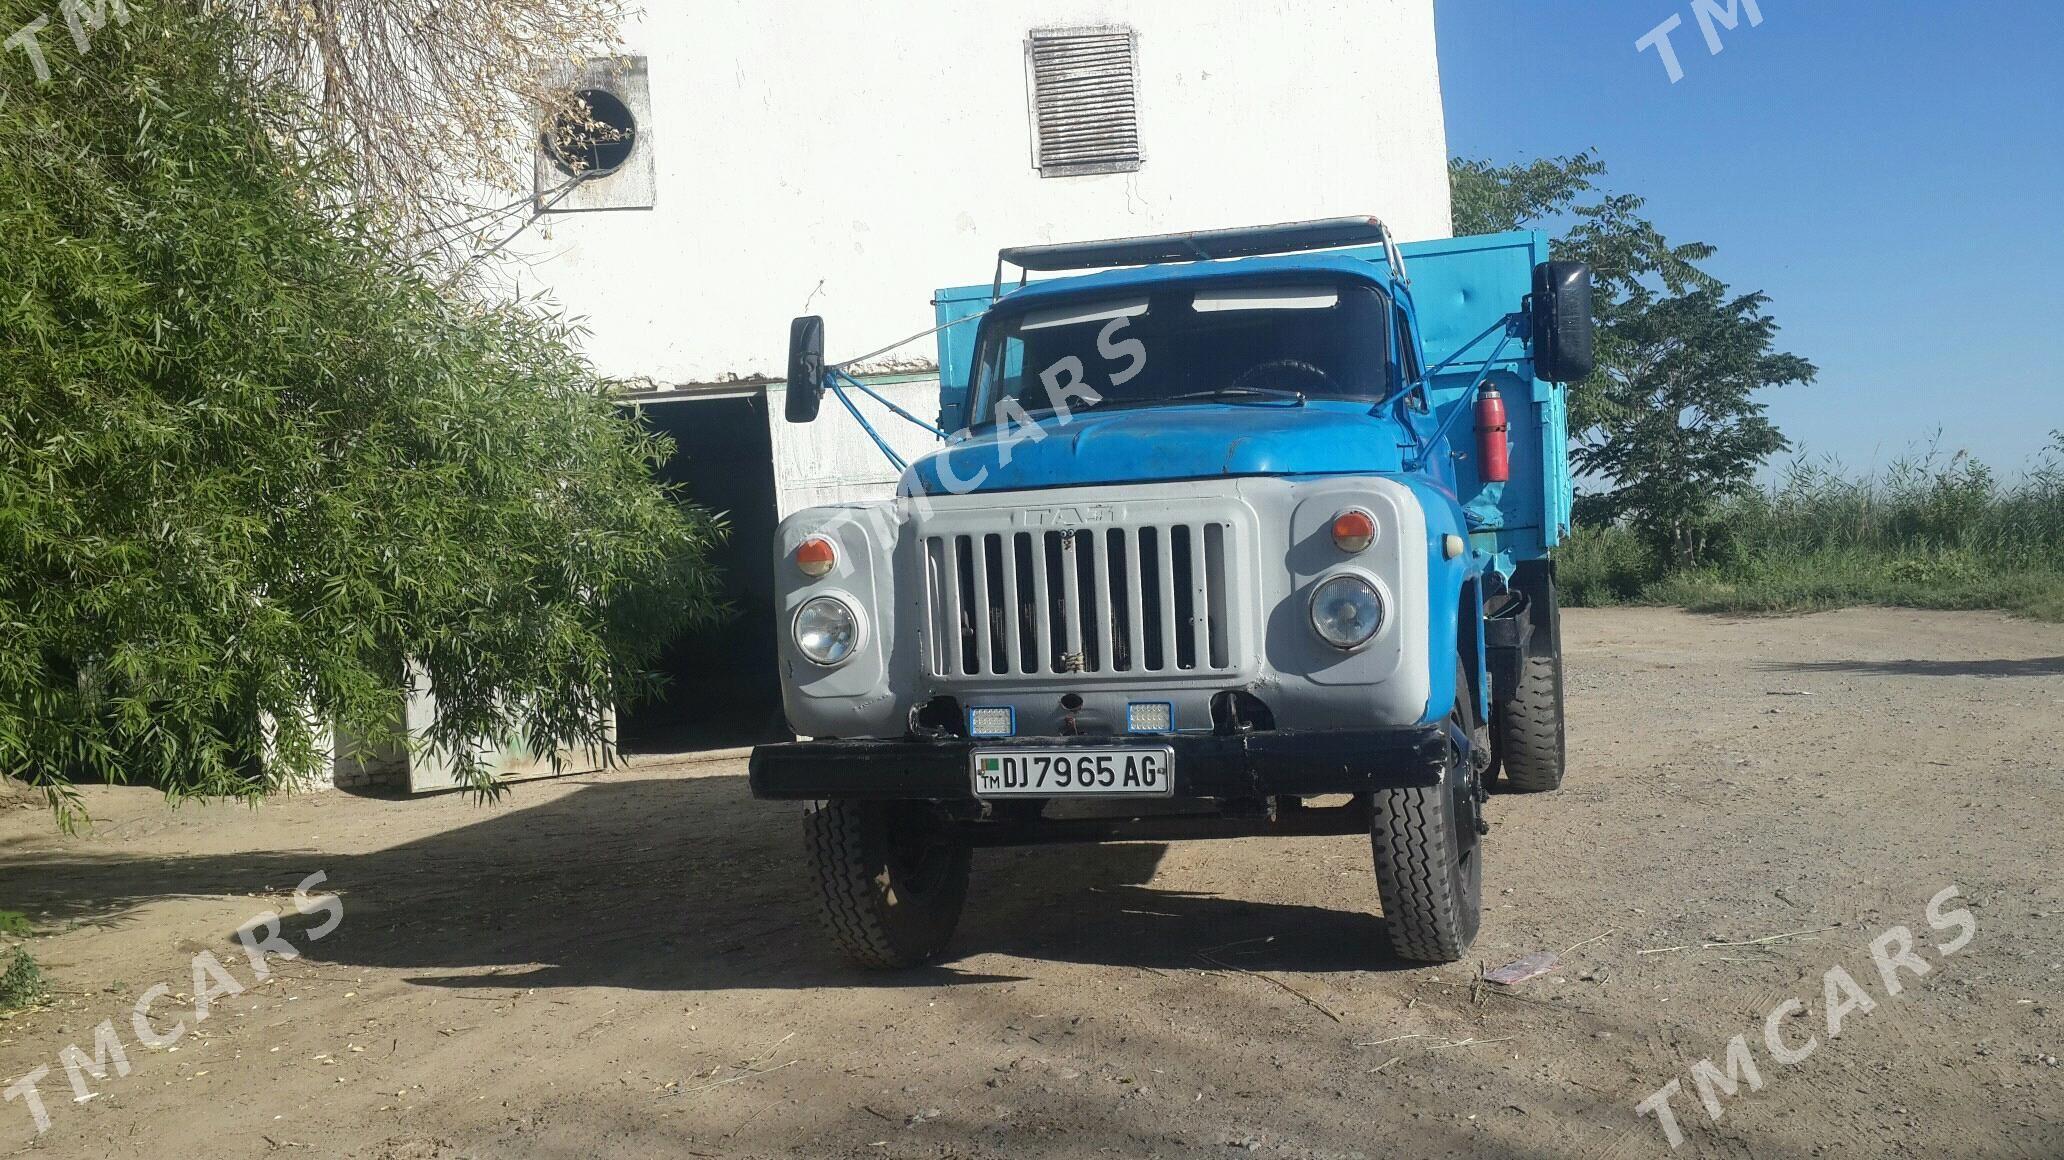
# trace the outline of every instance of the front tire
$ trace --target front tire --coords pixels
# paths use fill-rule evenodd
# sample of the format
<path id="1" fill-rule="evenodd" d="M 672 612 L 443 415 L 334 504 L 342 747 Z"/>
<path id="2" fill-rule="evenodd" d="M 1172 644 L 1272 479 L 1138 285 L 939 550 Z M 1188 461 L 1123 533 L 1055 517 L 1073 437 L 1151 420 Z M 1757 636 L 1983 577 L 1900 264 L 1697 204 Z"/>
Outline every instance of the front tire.
<path id="1" fill-rule="evenodd" d="M 971 849 L 944 841 L 928 806 L 922 802 L 839 801 L 817 802 L 803 818 L 809 861 L 820 888 L 823 920 L 833 940 L 846 955 L 860 965 L 878 969 L 908 968 L 933 961 L 945 950 L 963 909 L 970 875 Z"/>
<path id="2" fill-rule="evenodd" d="M 1437 785 L 1404 787 L 1378 791 L 1373 798 L 1372 850 L 1382 907 L 1394 952 L 1404 959 L 1443 963 L 1460 960 L 1479 931 L 1481 911 L 1481 847 L 1478 821 L 1481 804 L 1478 781 L 1469 757 L 1458 754 L 1450 758 Z M 1485 735 L 1474 728 L 1475 715 L 1466 679 L 1458 678 L 1457 710 L 1450 722 L 1473 742 Z"/>

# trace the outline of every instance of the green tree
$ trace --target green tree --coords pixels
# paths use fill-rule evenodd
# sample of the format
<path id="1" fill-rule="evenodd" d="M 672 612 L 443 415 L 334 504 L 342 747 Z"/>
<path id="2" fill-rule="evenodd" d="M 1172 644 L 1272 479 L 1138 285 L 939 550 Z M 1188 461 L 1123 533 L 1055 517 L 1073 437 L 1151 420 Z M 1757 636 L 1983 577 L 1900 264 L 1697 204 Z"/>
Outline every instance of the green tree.
<path id="1" fill-rule="evenodd" d="M 1581 498 L 1583 522 L 1603 523 L 1624 519 L 1683 568 L 1702 564 L 1711 515 L 1718 501 L 1749 489 L 1756 468 L 1789 445 L 1754 396 L 1763 388 L 1810 382 L 1816 369 L 1802 357 L 1773 350 L 1777 324 L 1764 310 L 1768 299 L 1760 293 L 1729 297 L 1717 288 L 1706 288 L 1654 300 L 1620 321 L 1618 358 L 1603 370 L 1601 420 L 1581 435 L 1571 457 L 1577 470 L 1611 481 L 1607 489 Z"/>
<path id="2" fill-rule="evenodd" d="M 652 468 L 670 449 L 629 424 L 570 344 L 575 332 L 535 303 L 487 304 L 447 296 L 371 214 L 348 211 L 351 168 L 268 133 L 281 116 L 314 115 L 297 89 L 254 79 L 236 63 L 251 33 L 228 17 L 156 4 L 96 30 L 83 57 L 63 35 L 44 37 L 50 78 L 38 82 L 19 53 L 0 65 L 0 504 L 0 771 L 61 793 L 73 777 L 150 781 L 177 795 L 259 795 L 316 766 L 325 722 L 374 738 L 395 734 L 394 700 L 412 664 L 429 677 L 442 712 L 426 743 L 465 759 L 475 738 L 518 735 L 540 752 L 600 741 L 606 707 L 648 686 L 648 659 L 677 629 L 719 613 L 707 552 L 722 528 L 653 483 Z M 0 27 L 21 28 L 43 12 L 43 0 L 0 0 Z"/>
<path id="3" fill-rule="evenodd" d="M 1485 160 L 1454 158 L 1449 162 L 1453 227 L 1457 236 L 1485 234 L 1530 227 L 1565 215 L 1579 198 L 1596 190 L 1592 178 L 1604 175 L 1606 166 L 1589 150 L 1575 155 L 1500 166 Z"/>
<path id="4" fill-rule="evenodd" d="M 1550 248 L 1557 258 L 1586 262 L 1594 272 L 1597 369 L 1589 379 L 1569 386 L 1574 466 L 1608 484 L 1604 491 L 1579 497 L 1578 522 L 1628 520 L 1648 534 L 1665 558 L 1680 562 L 1697 560 L 1713 501 L 1747 486 L 1757 467 L 1788 446 L 1753 394 L 1764 387 L 1810 382 L 1816 370 L 1803 359 L 1771 350 L 1777 328 L 1760 293 L 1736 296 L 1698 265 L 1716 252 L 1709 243 L 1673 243 L 1643 214 L 1644 198 L 1601 190 L 1604 163 L 1589 152 L 1508 165 L 1458 158 L 1449 163 L 1456 230 L 1460 235 L 1526 228 L 1557 229 Z"/>
<path id="5" fill-rule="evenodd" d="M 1605 166 L 1590 150 L 1573 155 L 1498 166 L 1486 161 L 1457 158 L 1449 162 L 1456 234 L 1467 235 L 1521 229 L 1558 229 L 1550 244 L 1554 258 L 1584 262 L 1593 272 L 1599 375 L 1569 386 L 1570 427 L 1578 432 L 1596 425 L 1608 404 L 1603 371 L 1621 358 L 1620 323 L 1640 313 L 1659 293 L 1674 294 L 1721 285 L 1696 264 L 1712 256 L 1715 248 L 1705 243 L 1672 244 L 1643 213 L 1645 198 L 1602 191 L 1592 179 L 1604 176 Z"/>

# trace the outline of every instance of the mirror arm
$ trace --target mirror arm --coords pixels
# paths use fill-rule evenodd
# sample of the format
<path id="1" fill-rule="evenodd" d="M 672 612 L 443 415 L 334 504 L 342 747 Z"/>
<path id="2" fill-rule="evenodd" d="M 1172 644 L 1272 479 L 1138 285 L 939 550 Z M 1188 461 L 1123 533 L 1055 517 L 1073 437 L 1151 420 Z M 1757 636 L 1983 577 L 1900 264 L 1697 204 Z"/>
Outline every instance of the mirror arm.
<path id="1" fill-rule="evenodd" d="M 1506 330 L 1508 341 L 1514 332 L 1513 328 L 1528 318 L 1524 312 L 1516 312 L 1502 317 L 1458 348 L 1448 357 L 1423 373 L 1421 383 L 1427 383 L 1485 339 L 1502 328 Z M 1504 343 L 1498 348 L 1502 350 Z"/>
<path id="2" fill-rule="evenodd" d="M 839 392 L 843 400 L 844 396 L 838 385 L 840 381 L 862 392 L 891 412 L 940 439 L 946 438 L 946 434 L 933 424 L 925 421 L 897 405 L 871 387 L 839 368 L 832 368 L 826 372 L 827 386 Z"/>
<path id="3" fill-rule="evenodd" d="M 1413 436 L 1418 457 L 1410 467 L 1415 470 L 1431 452 L 1432 447 L 1446 431 L 1448 425 L 1444 424 L 1432 443 L 1419 441 L 1416 427 L 1403 412 L 1407 401 L 1414 392 L 1418 392 L 1426 402 L 1428 410 L 1432 409 L 1431 385 L 1434 378 L 1499 329 L 1504 328 L 1506 335 L 1487 362 L 1488 368 L 1529 316 L 1523 311 L 1504 316 L 1470 339 L 1433 367 L 1422 372 L 1421 376 L 1386 401 L 1395 404 L 1399 410 L 1398 420 Z M 1472 393 L 1481 382 L 1481 377 L 1471 389 Z"/>
<path id="4" fill-rule="evenodd" d="M 828 371 L 825 376 L 824 384 L 827 390 L 836 397 L 856 422 L 875 444 L 878 449 L 899 473 L 907 470 L 908 464 L 901 459 L 860 412 L 839 381 L 842 377 L 866 390 L 864 386 L 837 371 Z"/>

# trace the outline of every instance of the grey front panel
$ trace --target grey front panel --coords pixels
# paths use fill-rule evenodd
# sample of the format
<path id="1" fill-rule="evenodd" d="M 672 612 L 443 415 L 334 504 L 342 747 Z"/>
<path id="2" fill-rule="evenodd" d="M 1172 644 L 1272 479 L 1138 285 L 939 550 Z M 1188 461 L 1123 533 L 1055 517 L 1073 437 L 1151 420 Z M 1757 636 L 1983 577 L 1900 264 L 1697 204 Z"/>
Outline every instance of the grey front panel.
<path id="1" fill-rule="evenodd" d="M 814 669 L 797 655 L 782 626 L 785 698 L 791 723 L 806 737 L 902 736 L 912 707 L 944 694 L 966 707 L 1010 707 L 1022 736 L 1121 731 L 1130 702 L 1166 702 L 1182 732 L 1210 728 L 1210 699 L 1222 690 L 1248 690 L 1268 704 L 1283 730 L 1338 730 L 1416 724 L 1428 704 L 1428 540 L 1425 514 L 1408 488 L 1380 476 L 1311 479 L 1249 478 L 916 499 L 803 512 L 785 522 L 778 540 L 784 553 L 813 531 L 840 543 L 840 568 L 822 580 L 803 582 L 791 566 L 780 569 L 786 613 L 816 593 L 853 600 L 870 628 L 864 654 L 836 670 Z M 1376 585 L 1392 614 L 1364 648 L 1343 653 L 1320 642 L 1309 626 L 1308 603 L 1315 584 L 1341 571 L 1360 574 Z M 1333 514 L 1352 506 L 1372 513 L 1381 532 L 1367 552 L 1345 556 L 1330 541 Z"/>

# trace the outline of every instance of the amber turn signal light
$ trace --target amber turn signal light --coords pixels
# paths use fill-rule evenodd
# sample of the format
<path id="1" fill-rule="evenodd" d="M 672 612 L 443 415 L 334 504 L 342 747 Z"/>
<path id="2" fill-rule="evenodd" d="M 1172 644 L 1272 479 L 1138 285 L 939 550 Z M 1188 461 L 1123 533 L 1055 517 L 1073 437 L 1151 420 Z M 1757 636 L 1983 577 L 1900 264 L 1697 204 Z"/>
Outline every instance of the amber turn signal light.
<path id="1" fill-rule="evenodd" d="M 796 548 L 793 555 L 796 565 L 801 572 L 812 578 L 818 578 L 830 573 L 836 562 L 836 554 L 833 544 L 826 538 L 815 536 L 804 539 Z"/>
<path id="2" fill-rule="evenodd" d="M 1376 535 L 1376 527 L 1370 514 L 1360 510 L 1349 510 L 1338 514 L 1332 524 L 1332 534 L 1335 544 L 1341 551 L 1351 554 L 1359 553 L 1366 550 L 1372 545 Z"/>

